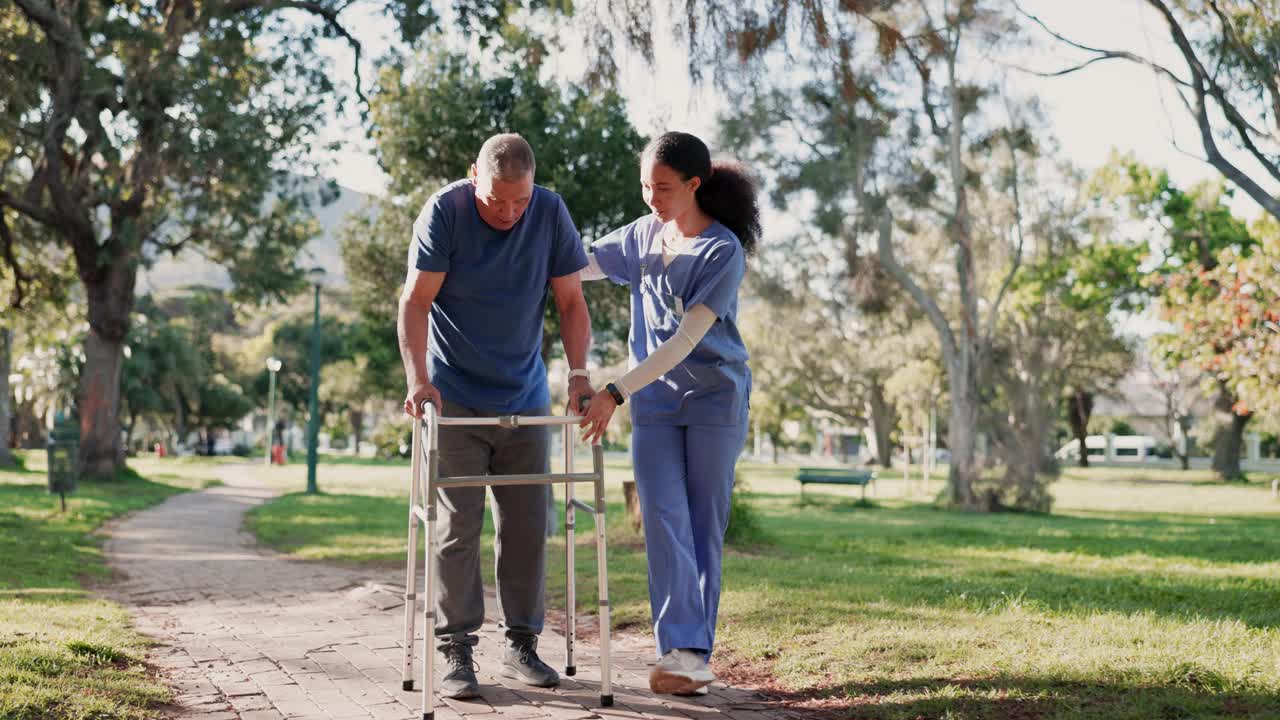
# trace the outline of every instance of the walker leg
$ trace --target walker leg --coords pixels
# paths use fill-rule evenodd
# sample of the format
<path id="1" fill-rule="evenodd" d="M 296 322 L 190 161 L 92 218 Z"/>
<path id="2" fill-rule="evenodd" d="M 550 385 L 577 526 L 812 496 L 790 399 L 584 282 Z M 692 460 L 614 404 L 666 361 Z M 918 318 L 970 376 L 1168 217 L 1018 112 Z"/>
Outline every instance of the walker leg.
<path id="1" fill-rule="evenodd" d="M 606 544 L 603 450 L 599 444 L 592 447 L 594 471 L 596 475 L 595 486 L 595 504 L 596 516 L 595 521 L 597 541 L 599 601 L 600 647 L 601 671 L 601 706 L 606 707 L 614 705 L 611 685 L 610 610 L 608 595 Z"/>
<path id="2" fill-rule="evenodd" d="M 566 626 L 565 630 L 566 648 L 566 657 L 565 676 L 575 676 L 574 651 L 576 627 L 575 537 L 575 525 L 576 509 L 573 504 L 575 483 L 568 481 L 565 485 L 566 498 L 565 503 L 566 578 Z M 565 426 L 563 442 L 565 448 L 564 455 L 564 473 L 571 473 L 573 465 L 573 432 L 571 426 Z"/>
<path id="3" fill-rule="evenodd" d="M 416 574 L 416 557 L 418 546 L 418 533 L 419 521 L 414 511 L 420 502 L 419 493 L 422 466 L 421 441 L 422 422 L 420 418 L 415 418 L 413 423 L 412 448 L 412 468 L 408 523 L 406 578 L 404 592 L 404 637 L 403 642 L 404 654 L 402 672 L 402 690 L 413 691 L 413 646 L 417 579 Z"/>
<path id="4" fill-rule="evenodd" d="M 433 720 L 434 692 L 433 684 L 434 670 L 434 635 L 435 617 L 433 563 L 436 523 L 436 504 L 435 489 L 438 476 L 438 445 L 434 423 L 431 429 L 431 441 L 428 457 L 427 481 L 424 489 L 427 519 L 426 526 L 426 550 L 424 560 L 424 572 L 425 586 L 423 615 L 424 619 L 424 633 L 423 650 L 424 656 L 422 682 L 422 720 Z"/>

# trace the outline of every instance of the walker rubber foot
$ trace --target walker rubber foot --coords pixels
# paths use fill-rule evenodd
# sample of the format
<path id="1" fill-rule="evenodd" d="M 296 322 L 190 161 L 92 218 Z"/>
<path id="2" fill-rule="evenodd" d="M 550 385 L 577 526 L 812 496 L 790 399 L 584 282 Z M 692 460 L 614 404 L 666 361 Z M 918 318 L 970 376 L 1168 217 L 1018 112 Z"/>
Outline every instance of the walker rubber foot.
<path id="1" fill-rule="evenodd" d="M 565 674 L 568 676 L 576 676 L 576 666 L 570 665 L 565 667 Z"/>
<path id="2" fill-rule="evenodd" d="M 422 715 L 423 720 L 433 720 L 434 713 L 432 712 L 428 712 L 430 713 L 423 713 L 423 717 Z"/>
<path id="3" fill-rule="evenodd" d="M 612 707 L 614 703 L 613 695 L 601 695 L 601 707 Z"/>
<path id="4" fill-rule="evenodd" d="M 403 680 L 402 683 L 402 691 L 413 691 L 414 687 L 414 680 Z"/>

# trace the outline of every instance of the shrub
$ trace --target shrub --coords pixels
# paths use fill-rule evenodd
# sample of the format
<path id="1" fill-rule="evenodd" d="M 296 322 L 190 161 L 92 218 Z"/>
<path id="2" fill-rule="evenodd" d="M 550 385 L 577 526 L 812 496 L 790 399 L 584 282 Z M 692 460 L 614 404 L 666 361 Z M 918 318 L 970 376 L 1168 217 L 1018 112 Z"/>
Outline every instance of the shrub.
<path id="1" fill-rule="evenodd" d="M 405 458 L 409 457 L 412 437 L 412 421 L 388 421 L 379 426 L 372 436 L 370 441 L 375 445 L 377 457 L 387 459 Z"/>

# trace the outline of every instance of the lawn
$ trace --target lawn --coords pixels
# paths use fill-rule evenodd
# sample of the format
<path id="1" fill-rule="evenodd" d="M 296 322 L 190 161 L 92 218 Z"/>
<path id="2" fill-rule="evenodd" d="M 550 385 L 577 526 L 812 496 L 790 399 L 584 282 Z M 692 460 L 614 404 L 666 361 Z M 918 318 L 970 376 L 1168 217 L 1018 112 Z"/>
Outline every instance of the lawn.
<path id="1" fill-rule="evenodd" d="M 974 515 L 937 510 L 927 502 L 942 484 L 937 475 L 926 489 L 915 471 L 909 486 L 898 472 L 884 473 L 872 507 L 854 502 L 858 489 L 810 487 L 800 501 L 792 467 L 744 463 L 739 468 L 765 536 L 752 545 L 733 549 L 726 558 L 716 668 L 728 681 L 759 686 L 802 707 L 827 708 L 849 718 L 1103 718 L 1280 718 L 1280 508 L 1265 483 L 1219 486 L 1207 474 L 1113 469 L 1069 470 L 1053 488 L 1058 500 L 1053 515 Z M 290 495 L 254 511 L 251 523 L 261 540 L 298 557 L 399 568 L 402 562 L 407 466 L 321 466 L 321 496 Z M 625 458 L 610 458 L 610 577 L 616 624 L 633 632 L 648 632 L 643 544 L 624 521 L 617 482 L 631 474 Z M 594 556 L 589 519 L 579 516 L 579 600 L 584 611 L 593 605 Z M 563 540 L 550 544 L 552 608 L 563 602 Z M 288 489 L 302 486 L 300 468 L 257 469 L 260 478 Z"/>
<path id="2" fill-rule="evenodd" d="M 86 588 L 108 577 L 99 537 L 92 533 L 111 518 L 152 505 L 176 493 L 213 482 L 211 468 L 174 463 L 139 462 L 112 482 L 82 483 L 76 493 L 68 497 L 66 513 L 60 511 L 58 499 L 47 494 L 43 453 L 22 453 L 26 469 L 0 470 L 0 619 L 0 718 L 16 720 L 55 718 L 129 719 L 158 717 L 158 706 L 168 699 L 168 690 L 151 676 L 142 663 L 148 644 L 131 629 L 127 614 L 119 605 L 96 598 Z"/>

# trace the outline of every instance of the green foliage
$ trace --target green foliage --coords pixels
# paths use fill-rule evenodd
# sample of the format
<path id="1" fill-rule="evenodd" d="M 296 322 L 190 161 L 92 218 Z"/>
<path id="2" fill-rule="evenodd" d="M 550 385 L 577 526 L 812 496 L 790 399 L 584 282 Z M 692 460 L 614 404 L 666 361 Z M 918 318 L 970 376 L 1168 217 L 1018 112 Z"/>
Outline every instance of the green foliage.
<path id="1" fill-rule="evenodd" d="M 741 547 L 758 546 L 768 541 L 768 535 L 764 532 L 761 516 L 753 504 L 747 484 L 738 477 L 731 495 L 729 517 L 725 535 L 725 543 L 730 546 Z"/>
<path id="2" fill-rule="evenodd" d="M 412 423 L 408 421 L 391 420 L 384 423 L 375 430 L 371 439 L 375 446 L 378 457 L 384 459 L 406 458 L 410 456 L 412 436 Z"/>
<path id="3" fill-rule="evenodd" d="M 1107 431 L 1111 434 L 1125 436 L 1139 435 L 1132 425 L 1122 419 L 1114 419 Z"/>
<path id="4" fill-rule="evenodd" d="M 159 300 L 147 295 L 140 299 L 126 344 L 129 350 L 122 369 L 122 413 L 131 432 L 137 419 L 144 419 L 154 428 L 165 428 L 181 434 L 195 427 L 229 427 L 255 407 L 237 379 L 233 359 L 216 348 L 215 337 L 235 327 L 232 306 L 221 292 L 206 288 L 195 288 L 170 294 Z"/>

